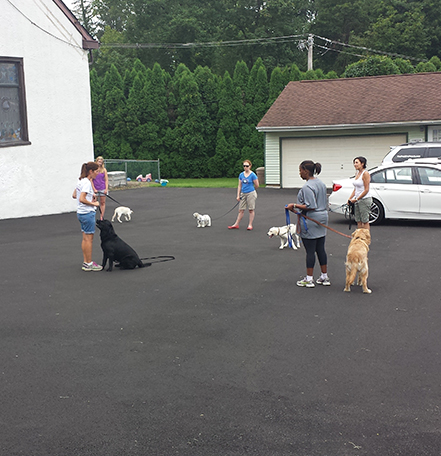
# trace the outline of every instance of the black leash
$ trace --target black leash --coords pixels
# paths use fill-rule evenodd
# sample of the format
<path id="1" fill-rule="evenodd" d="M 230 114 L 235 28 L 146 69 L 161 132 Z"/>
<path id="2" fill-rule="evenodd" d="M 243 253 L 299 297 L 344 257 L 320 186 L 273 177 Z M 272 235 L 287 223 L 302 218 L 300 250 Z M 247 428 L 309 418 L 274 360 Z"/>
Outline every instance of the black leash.
<path id="1" fill-rule="evenodd" d="M 223 217 L 228 214 L 233 210 L 239 205 L 240 201 L 238 201 L 230 210 L 221 216 L 213 219 L 211 220 L 217 220 Z"/>
<path id="2" fill-rule="evenodd" d="M 164 262 L 168 261 L 175 260 L 175 257 L 173 256 L 168 256 L 162 255 L 164 256 L 160 256 L 145 258 L 140 258 L 140 260 L 158 260 L 159 258 L 159 261 L 154 261 L 150 263 L 157 263 Z"/>
<path id="3" fill-rule="evenodd" d="M 345 216 L 348 220 L 349 218 L 349 230 L 351 230 L 353 222 L 355 222 L 355 203 L 348 201 L 345 208 Z"/>
<path id="4" fill-rule="evenodd" d="M 336 208 L 337 209 L 338 209 L 342 208 L 346 219 L 349 220 L 349 230 L 351 230 L 353 222 L 354 224 L 355 222 L 354 203 L 348 201 L 348 203 L 346 203 Z M 336 213 L 336 210 L 329 210 L 329 212 Z"/>
<path id="5" fill-rule="evenodd" d="M 119 205 L 121 206 L 123 205 L 108 194 L 107 194 L 103 192 L 99 191 L 95 194 L 97 194 L 97 196 L 104 196 L 111 199 L 113 201 Z"/>

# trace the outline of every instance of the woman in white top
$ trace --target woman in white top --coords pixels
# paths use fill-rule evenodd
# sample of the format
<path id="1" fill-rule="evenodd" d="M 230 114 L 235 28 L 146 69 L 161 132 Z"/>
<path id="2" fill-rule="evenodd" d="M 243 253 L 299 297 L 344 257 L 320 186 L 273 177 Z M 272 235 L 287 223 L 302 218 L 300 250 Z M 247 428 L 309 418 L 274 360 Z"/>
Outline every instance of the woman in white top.
<path id="1" fill-rule="evenodd" d="M 370 188 L 370 175 L 366 168 L 367 162 L 366 158 L 361 156 L 355 158 L 353 162 L 356 173 L 355 180 L 353 181 L 354 189 L 349 198 L 348 202 L 354 203 L 354 212 L 355 220 L 357 223 L 357 228 L 361 228 L 370 229 L 369 220 L 369 215 L 372 202 L 372 198 L 369 190 Z"/>
<path id="2" fill-rule="evenodd" d="M 94 162 L 83 163 L 81 170 L 81 174 L 77 185 L 72 195 L 77 201 L 77 217 L 81 225 L 82 235 L 82 244 L 83 260 L 82 271 L 98 271 L 102 270 L 102 266 L 92 261 L 92 255 L 93 239 L 95 231 L 95 216 L 96 208 L 100 206 L 96 198 L 95 192 L 92 185 L 92 181 L 98 173 L 98 165 Z"/>

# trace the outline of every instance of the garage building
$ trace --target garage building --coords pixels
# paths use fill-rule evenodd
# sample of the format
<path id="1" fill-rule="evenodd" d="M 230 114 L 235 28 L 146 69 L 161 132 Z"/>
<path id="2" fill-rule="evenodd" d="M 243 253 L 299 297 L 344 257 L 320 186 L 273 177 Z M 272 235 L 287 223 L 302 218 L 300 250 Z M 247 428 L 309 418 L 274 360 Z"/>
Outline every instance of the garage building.
<path id="1" fill-rule="evenodd" d="M 320 177 L 328 187 L 332 187 L 332 180 L 353 176 L 352 160 L 357 156 L 366 156 L 369 168 L 378 165 L 393 146 L 412 141 L 441 141 L 441 99 L 439 95 L 441 88 L 441 72 L 342 79 L 293 81 L 288 84 L 257 126 L 257 130 L 265 133 L 265 181 L 267 186 L 290 188 L 302 187 L 303 183 L 298 174 L 298 164 L 307 159 L 322 163 L 323 168 Z"/>

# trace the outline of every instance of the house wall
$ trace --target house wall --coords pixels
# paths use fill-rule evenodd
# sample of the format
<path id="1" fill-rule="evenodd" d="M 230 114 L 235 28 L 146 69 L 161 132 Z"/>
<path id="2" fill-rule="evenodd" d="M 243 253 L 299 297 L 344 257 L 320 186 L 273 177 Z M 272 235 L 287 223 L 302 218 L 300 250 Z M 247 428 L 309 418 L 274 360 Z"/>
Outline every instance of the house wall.
<path id="1" fill-rule="evenodd" d="M 14 0 L 15 9 L 10 2 L 2 2 L 2 15 L 0 31 L 0 57 L 23 57 L 29 139 L 31 144 L 0 148 L 0 219 L 43 215 L 74 211 L 77 205 L 71 196 L 79 176 L 82 163 L 93 160 L 93 149 L 88 54 L 82 48 L 82 39 L 80 34 L 55 3 L 50 0 Z"/>
<path id="2" fill-rule="evenodd" d="M 305 138 L 349 136 L 372 135 L 381 135 L 397 133 L 407 134 L 408 141 L 419 139 L 425 141 L 426 130 L 418 126 L 406 127 L 397 127 L 377 128 L 372 128 L 368 129 L 364 128 L 345 130 L 328 130 L 309 132 L 266 132 L 264 141 L 265 143 L 265 179 L 266 185 L 273 186 L 281 186 L 281 138 Z M 326 166 L 326 156 L 325 154 L 322 161 L 322 165 Z M 390 151 L 386 150 L 384 156 Z"/>

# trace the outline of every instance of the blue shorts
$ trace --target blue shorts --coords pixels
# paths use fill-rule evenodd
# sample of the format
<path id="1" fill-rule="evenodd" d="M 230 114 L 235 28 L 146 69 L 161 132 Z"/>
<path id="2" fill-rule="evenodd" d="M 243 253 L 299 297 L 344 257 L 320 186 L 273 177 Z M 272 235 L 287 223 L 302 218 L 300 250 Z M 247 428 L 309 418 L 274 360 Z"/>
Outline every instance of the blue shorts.
<path id="1" fill-rule="evenodd" d="M 91 211 L 93 212 L 83 213 L 77 213 L 77 217 L 81 224 L 81 229 L 83 233 L 88 234 L 94 234 L 95 232 L 95 222 L 96 224 L 95 215 L 95 211 Z"/>

